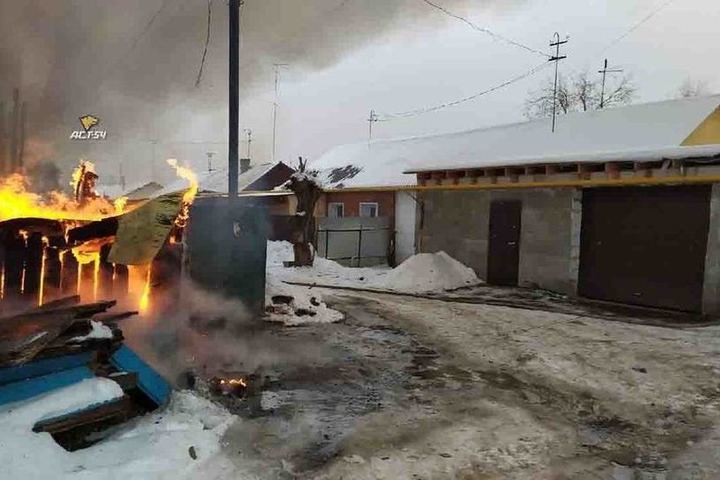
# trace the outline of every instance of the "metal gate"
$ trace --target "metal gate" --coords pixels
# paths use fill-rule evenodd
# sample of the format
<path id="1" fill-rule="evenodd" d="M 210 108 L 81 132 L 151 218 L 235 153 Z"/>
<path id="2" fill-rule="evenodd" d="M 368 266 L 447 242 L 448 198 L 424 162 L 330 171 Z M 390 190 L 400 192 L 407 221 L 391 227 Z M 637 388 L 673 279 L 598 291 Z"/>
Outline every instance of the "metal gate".
<path id="1" fill-rule="evenodd" d="M 581 250 L 578 291 L 581 296 L 610 301 L 691 312 L 701 312 L 704 268 L 709 224 L 710 186 L 673 186 L 669 187 L 601 188 L 584 190 L 581 238 Z"/>
<path id="2" fill-rule="evenodd" d="M 493 201 L 490 206 L 488 259 L 487 264 L 487 279 L 488 283 L 497 285 L 516 286 L 518 282 L 520 237 L 522 204 L 520 201 Z"/>

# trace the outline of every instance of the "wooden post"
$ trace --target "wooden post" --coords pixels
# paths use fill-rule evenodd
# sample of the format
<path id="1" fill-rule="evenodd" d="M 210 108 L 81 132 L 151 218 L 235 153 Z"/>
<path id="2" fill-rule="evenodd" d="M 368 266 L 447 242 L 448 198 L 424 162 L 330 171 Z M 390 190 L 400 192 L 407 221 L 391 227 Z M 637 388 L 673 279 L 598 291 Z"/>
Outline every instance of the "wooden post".
<path id="1" fill-rule="evenodd" d="M 70 249 L 62 254 L 61 290 L 63 296 L 79 294 L 77 286 L 78 286 L 78 263 Z"/>
<path id="2" fill-rule="evenodd" d="M 41 276 L 44 246 L 41 233 L 36 232 L 30 235 L 27 242 L 26 252 L 25 273 L 24 290 L 23 295 L 27 300 L 29 304 L 37 304 Z"/>
<path id="3" fill-rule="evenodd" d="M 114 267 L 113 294 L 113 298 L 117 300 L 120 304 L 126 299 L 129 287 L 129 274 L 127 266 L 119 264 L 115 264 Z"/>
<path id="4" fill-rule="evenodd" d="M 102 300 L 108 300 L 113 299 L 113 267 L 112 263 L 108 262 L 108 256 L 112 247 L 111 244 L 106 244 L 101 247 L 100 254 L 100 261 L 98 279 L 99 284 L 98 287 L 98 298 Z"/>
<path id="5" fill-rule="evenodd" d="M 6 237 L 5 244 L 4 273 L 4 302 L 8 304 L 14 304 L 19 302 L 21 298 L 22 283 L 22 279 L 25 257 L 25 239 L 20 235 L 16 233 Z"/>
<path id="6" fill-rule="evenodd" d="M 62 265 L 60 261 L 60 251 L 58 248 L 51 246 L 45 248 L 45 262 L 43 286 L 43 304 L 56 299 L 60 296 L 61 278 L 61 271 Z"/>

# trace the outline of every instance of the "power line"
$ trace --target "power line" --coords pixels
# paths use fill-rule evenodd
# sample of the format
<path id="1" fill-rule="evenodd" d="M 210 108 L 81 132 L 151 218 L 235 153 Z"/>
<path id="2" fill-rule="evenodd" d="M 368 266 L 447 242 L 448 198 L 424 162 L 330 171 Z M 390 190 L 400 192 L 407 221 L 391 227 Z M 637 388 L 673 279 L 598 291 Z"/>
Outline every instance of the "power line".
<path id="1" fill-rule="evenodd" d="M 211 31 L 212 0 L 208 0 L 207 23 L 206 37 L 204 47 L 203 53 L 195 85 L 196 88 L 199 87 L 207 54 L 210 39 Z"/>
<path id="2" fill-rule="evenodd" d="M 629 36 L 642 26 L 653 18 L 666 8 L 677 0 L 669 0 L 662 4 L 661 4 L 651 12 L 635 24 L 624 33 L 613 40 L 601 51 L 602 54 Z"/>
<path id="3" fill-rule="evenodd" d="M 447 9 L 429 0 L 420 0 L 428 5 L 451 17 L 456 19 L 464 23 L 474 30 L 487 34 L 495 39 L 545 57 L 550 57 L 550 55 L 519 42 L 494 32 L 486 28 L 477 25 L 468 19 L 459 15 L 453 13 Z"/>
<path id="4" fill-rule="evenodd" d="M 379 119 L 377 114 L 375 115 L 376 121 L 387 121 L 402 118 L 407 118 L 440 110 L 446 108 L 455 106 L 478 98 L 506 87 L 531 76 L 550 65 L 547 61 L 528 71 L 493 87 L 470 96 L 453 101 L 429 107 L 421 108 L 399 113 L 391 114 L 384 114 Z"/>

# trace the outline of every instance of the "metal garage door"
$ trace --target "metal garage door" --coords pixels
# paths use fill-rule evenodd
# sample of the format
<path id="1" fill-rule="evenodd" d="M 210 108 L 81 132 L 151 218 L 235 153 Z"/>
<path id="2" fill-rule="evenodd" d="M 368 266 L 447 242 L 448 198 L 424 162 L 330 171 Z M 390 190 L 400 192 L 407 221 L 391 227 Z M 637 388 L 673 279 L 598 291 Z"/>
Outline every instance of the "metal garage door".
<path id="1" fill-rule="evenodd" d="M 704 266 L 709 223 L 710 186 L 675 186 L 667 187 L 606 188 L 584 190 L 579 281 L 579 294 L 586 297 L 632 304 L 693 312 L 701 312 Z"/>

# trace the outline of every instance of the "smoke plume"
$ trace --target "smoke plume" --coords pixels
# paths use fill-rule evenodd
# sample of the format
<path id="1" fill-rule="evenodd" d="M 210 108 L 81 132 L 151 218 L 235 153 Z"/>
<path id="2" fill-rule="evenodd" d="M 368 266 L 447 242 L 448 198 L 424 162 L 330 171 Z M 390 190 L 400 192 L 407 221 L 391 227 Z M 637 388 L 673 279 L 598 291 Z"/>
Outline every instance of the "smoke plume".
<path id="1" fill-rule="evenodd" d="M 0 0 L 0 31 L 4 32 L 0 48 L 0 99 L 9 99 L 12 87 L 19 86 L 28 105 L 28 135 L 37 147 L 28 154 L 38 156 L 28 160 L 53 160 L 64 166 L 75 163 L 78 157 L 89 156 L 99 162 L 148 157 L 150 140 L 176 141 L 178 132 L 195 132 L 186 140 L 224 142 L 227 69 L 227 1 L 211 0 L 211 34 L 200 86 L 195 86 L 206 37 L 208 6 L 207 0 L 127 0 L 120 1 L 42 0 Z M 455 22 L 419 0 L 245 0 L 242 8 L 241 95 L 246 100 L 261 91 L 272 91 L 272 63 L 291 63 L 294 72 L 309 72 L 328 68 L 353 51 L 374 42 L 383 42 L 392 32 Z M 68 141 L 69 131 L 78 128 L 77 118 L 84 114 L 96 114 L 110 134 L 108 142 L 93 145 Z M 466 14 L 470 5 L 479 3 L 468 0 L 442 0 L 442 6 Z M 519 0 L 488 0 L 482 4 L 515 3 Z"/>

